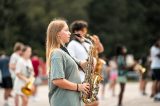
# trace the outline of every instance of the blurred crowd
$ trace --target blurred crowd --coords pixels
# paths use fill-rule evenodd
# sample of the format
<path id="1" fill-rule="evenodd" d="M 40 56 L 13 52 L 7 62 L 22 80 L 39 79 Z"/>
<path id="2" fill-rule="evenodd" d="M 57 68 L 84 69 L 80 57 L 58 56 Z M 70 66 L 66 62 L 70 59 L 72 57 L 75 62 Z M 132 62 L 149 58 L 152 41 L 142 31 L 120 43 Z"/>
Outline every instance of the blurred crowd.
<path id="1" fill-rule="evenodd" d="M 34 78 L 34 82 L 32 85 L 30 98 L 37 102 L 38 98 L 38 86 L 43 83 L 43 80 L 47 79 L 46 68 L 46 64 L 43 58 L 39 57 L 38 52 L 37 50 L 33 50 L 33 53 L 31 47 L 20 42 L 16 42 L 13 48 L 13 52 L 10 57 L 6 55 L 5 51 L 1 51 L 0 54 L 0 65 L 1 83 L 1 87 L 4 88 L 4 106 L 9 106 L 11 105 L 8 100 L 11 97 L 15 99 L 15 106 L 18 106 L 19 104 L 20 98 L 21 98 L 23 106 L 27 106 L 28 100 L 28 96 L 24 95 L 20 96 L 19 95 L 23 93 L 22 90 L 22 88 L 26 86 L 31 80 L 31 77 Z"/>
<path id="2" fill-rule="evenodd" d="M 147 55 L 145 55 L 140 58 L 134 58 L 134 55 L 132 54 L 127 54 L 127 48 L 123 45 L 119 45 L 117 46 L 115 52 L 116 50 L 115 56 L 108 58 L 107 58 L 103 56 L 102 57 L 106 62 L 107 64 L 103 67 L 105 67 L 102 72 L 103 77 L 104 79 L 102 82 L 102 93 L 100 96 L 101 99 L 104 99 L 106 95 L 104 95 L 104 93 L 105 87 L 108 83 L 110 91 L 107 94 L 111 93 L 112 96 L 115 96 L 115 87 L 116 83 L 119 83 L 120 87 L 119 99 L 118 104 L 121 105 L 122 103 L 123 96 L 125 89 L 126 83 L 127 81 L 131 81 L 138 80 L 139 82 L 139 91 L 141 95 L 145 96 L 149 95 L 155 101 L 160 101 L 160 58 L 160 39 L 158 38 L 149 50 L 151 52 Z M 150 81 L 152 82 L 151 94 L 149 94 L 146 92 L 147 82 Z"/>

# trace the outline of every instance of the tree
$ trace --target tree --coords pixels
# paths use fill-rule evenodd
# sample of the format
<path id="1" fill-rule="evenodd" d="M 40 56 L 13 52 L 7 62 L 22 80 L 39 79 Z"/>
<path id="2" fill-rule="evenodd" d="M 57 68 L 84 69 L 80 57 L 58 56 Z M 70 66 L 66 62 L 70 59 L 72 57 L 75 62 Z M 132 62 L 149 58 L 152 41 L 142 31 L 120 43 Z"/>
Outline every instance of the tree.
<path id="1" fill-rule="evenodd" d="M 38 49 L 41 56 L 45 57 L 45 42 L 46 30 L 49 23 L 49 22 L 55 18 L 60 17 L 65 18 L 69 23 L 76 19 L 82 19 L 87 20 L 88 18 L 85 8 L 89 2 L 91 0 L 86 0 L 82 2 L 78 0 L 50 0 L 1 0 L 0 3 L 0 10 L 1 14 L 0 19 L 0 49 L 5 49 L 9 55 L 12 51 L 12 49 L 15 42 L 19 41 L 32 46 L 33 49 Z"/>
<path id="2" fill-rule="evenodd" d="M 136 55 L 136 57 L 140 57 L 143 55 L 148 53 L 151 45 L 152 39 L 151 39 L 153 35 L 154 34 L 151 30 L 154 26 L 155 29 L 157 29 L 155 33 L 159 33 L 158 28 L 156 24 L 158 24 L 160 18 L 156 18 L 155 22 L 152 20 L 148 18 L 150 17 L 158 17 L 160 16 L 159 14 L 154 14 L 154 16 L 151 15 L 149 11 L 152 11 L 152 13 L 157 12 L 159 13 L 160 9 L 158 6 L 160 7 L 160 6 L 157 2 L 158 0 L 156 2 L 151 0 L 147 0 L 148 3 L 148 1 L 153 2 L 148 4 L 152 5 L 155 9 L 154 10 L 145 5 L 146 1 L 144 0 L 133 0 L 135 1 L 129 0 L 106 0 L 104 1 L 94 0 L 89 4 L 88 9 L 88 11 L 90 23 L 91 32 L 97 33 L 100 37 L 104 45 L 105 49 L 105 53 L 109 54 L 107 55 L 112 55 L 114 52 L 113 48 L 119 43 L 121 43 L 127 46 L 130 52 Z M 158 34 L 156 34 L 154 36 L 158 37 Z M 150 21 L 148 23 L 147 19 L 148 20 Z"/>

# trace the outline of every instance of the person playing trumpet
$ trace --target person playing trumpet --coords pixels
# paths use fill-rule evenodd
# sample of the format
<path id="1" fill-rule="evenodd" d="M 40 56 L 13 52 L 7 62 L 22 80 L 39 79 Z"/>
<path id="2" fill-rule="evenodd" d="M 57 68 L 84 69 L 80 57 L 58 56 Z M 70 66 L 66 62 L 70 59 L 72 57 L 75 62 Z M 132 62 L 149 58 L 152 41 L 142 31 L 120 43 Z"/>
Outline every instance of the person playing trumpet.
<path id="1" fill-rule="evenodd" d="M 33 77 L 34 74 L 32 64 L 30 58 L 32 51 L 31 47 L 27 46 L 25 46 L 22 50 L 22 58 L 19 59 L 16 65 L 16 69 L 15 70 L 16 76 L 15 80 L 14 87 L 13 86 L 14 92 L 16 97 L 18 96 L 20 96 L 22 100 L 22 106 L 27 106 L 28 104 L 28 96 L 23 93 L 22 94 L 22 89 L 25 85 L 26 87 L 26 84 L 30 82 L 30 78 Z M 16 100 L 16 98 L 15 99 L 15 106 L 19 106 L 19 101 Z"/>

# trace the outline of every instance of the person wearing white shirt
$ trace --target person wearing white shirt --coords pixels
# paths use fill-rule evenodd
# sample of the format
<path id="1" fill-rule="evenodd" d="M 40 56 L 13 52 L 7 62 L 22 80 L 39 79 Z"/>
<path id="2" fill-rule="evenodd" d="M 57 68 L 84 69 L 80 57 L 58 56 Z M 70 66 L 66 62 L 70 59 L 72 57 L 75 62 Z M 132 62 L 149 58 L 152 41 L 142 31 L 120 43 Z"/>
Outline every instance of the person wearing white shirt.
<path id="1" fill-rule="evenodd" d="M 15 73 L 16 64 L 17 62 L 21 57 L 22 52 L 23 44 L 19 42 L 15 43 L 14 49 L 14 53 L 11 55 L 9 63 L 9 67 L 11 75 L 13 82 L 14 82 L 16 76 Z"/>
<path id="2" fill-rule="evenodd" d="M 81 44 L 78 42 L 74 40 L 72 40 L 69 44 L 67 48 L 69 52 L 72 57 L 79 61 L 82 61 L 87 60 L 88 56 L 88 52 L 89 50 L 90 44 L 86 43 L 87 42 L 82 42 L 82 44 Z M 82 70 L 79 72 L 82 83 L 84 80 L 85 75 L 83 71 Z"/>
<path id="3" fill-rule="evenodd" d="M 78 61 L 86 61 L 88 58 L 89 54 L 88 54 L 90 46 L 92 45 L 92 41 L 94 42 L 97 47 L 98 53 L 100 53 L 104 51 L 104 49 L 97 35 L 92 36 L 91 40 L 86 38 L 88 25 L 87 22 L 80 20 L 76 20 L 78 21 L 74 21 L 71 25 L 70 28 L 73 35 L 73 40 L 68 44 L 67 48 L 71 56 Z M 79 72 L 82 83 L 83 82 L 85 78 L 85 72 L 84 74 L 83 70 L 80 70 Z M 99 104 L 97 103 L 93 103 L 94 106 L 96 106 Z"/>
<path id="4" fill-rule="evenodd" d="M 160 39 L 157 39 L 156 43 L 154 43 L 156 44 L 152 46 L 150 50 L 151 60 L 151 64 L 152 76 L 153 82 L 154 80 L 153 84 L 152 89 L 153 87 L 152 92 L 151 98 L 152 97 L 154 96 L 154 99 L 160 101 Z"/>
<path id="5" fill-rule="evenodd" d="M 73 40 L 68 44 L 67 48 L 69 52 L 72 57 L 79 61 L 83 61 L 87 60 L 88 56 L 89 49 L 92 44 L 91 40 L 89 39 L 87 39 L 85 38 L 87 34 L 87 30 L 88 26 L 87 22 L 80 20 L 76 20 L 78 21 L 74 21 L 71 25 L 71 31 L 73 34 Z M 92 35 L 92 40 L 94 41 L 97 46 L 98 53 L 100 53 L 104 51 L 104 49 L 98 37 L 99 36 L 94 35 L 93 37 Z M 84 81 L 84 74 L 81 69 L 80 73 L 81 81 Z"/>
<path id="6" fill-rule="evenodd" d="M 31 78 L 33 78 L 34 74 L 32 63 L 30 59 L 30 58 L 32 51 L 31 47 L 27 46 L 25 46 L 22 50 L 22 57 L 18 60 L 16 65 L 15 72 L 16 76 L 13 89 L 14 89 L 14 92 L 16 96 L 15 97 L 15 106 L 19 106 L 19 101 L 16 100 L 18 99 L 16 98 L 21 97 L 22 101 L 22 106 L 28 106 L 28 96 L 22 93 L 21 89 L 28 83 L 30 82 Z"/>
<path id="7" fill-rule="evenodd" d="M 14 86 L 14 83 L 16 76 L 15 72 L 16 66 L 17 63 L 20 58 L 21 58 L 22 50 L 24 46 L 22 43 L 18 42 L 16 42 L 14 46 L 14 51 L 10 58 L 9 65 L 9 71 L 10 71 L 13 84 Z M 19 101 L 18 96 L 15 95 L 15 101 Z"/>

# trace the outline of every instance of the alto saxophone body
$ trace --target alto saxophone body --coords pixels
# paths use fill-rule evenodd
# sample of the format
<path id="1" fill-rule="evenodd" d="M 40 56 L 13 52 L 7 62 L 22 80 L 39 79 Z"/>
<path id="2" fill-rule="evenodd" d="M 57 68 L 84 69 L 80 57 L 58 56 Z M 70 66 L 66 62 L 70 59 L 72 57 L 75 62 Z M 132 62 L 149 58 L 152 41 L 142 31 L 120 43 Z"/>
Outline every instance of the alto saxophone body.
<path id="1" fill-rule="evenodd" d="M 85 78 L 84 82 L 87 83 L 91 84 L 90 85 L 90 90 L 88 94 L 83 93 L 83 92 L 81 93 L 82 97 L 82 101 L 86 104 L 89 104 L 95 101 L 97 101 L 97 97 L 99 89 L 99 84 L 102 80 L 103 79 L 101 75 L 102 68 L 105 62 L 101 59 L 98 58 L 98 54 L 97 49 L 95 45 L 91 45 L 89 51 L 89 55 L 87 64 L 85 70 Z M 94 58 L 95 58 L 97 62 L 96 63 L 95 68 L 94 65 Z"/>

